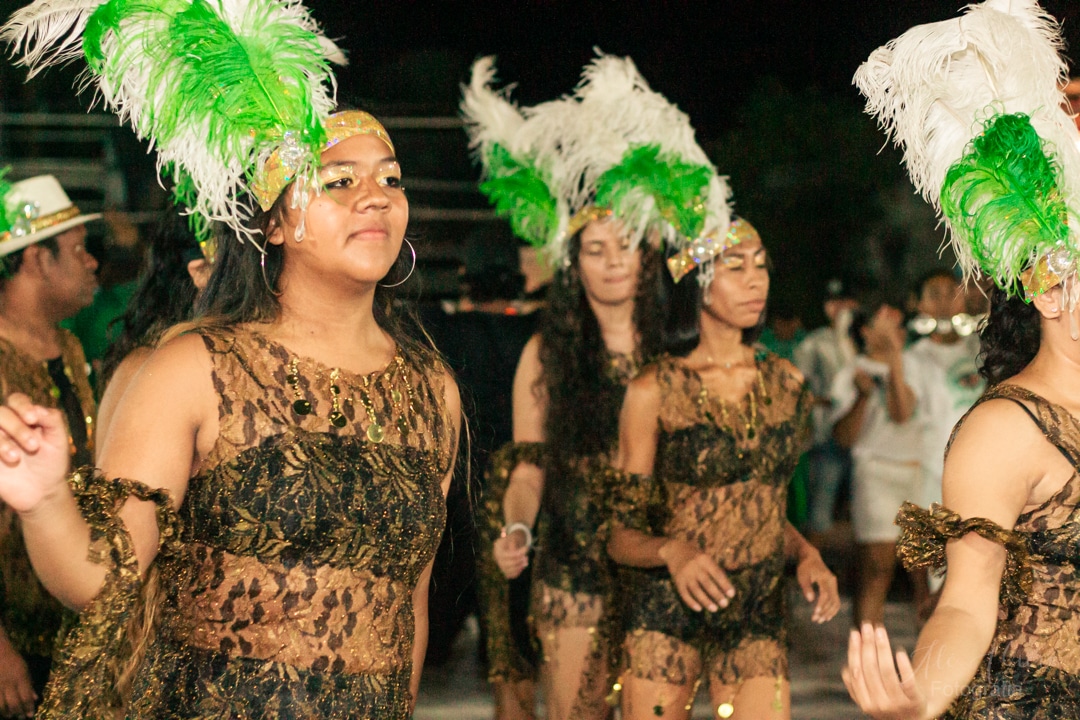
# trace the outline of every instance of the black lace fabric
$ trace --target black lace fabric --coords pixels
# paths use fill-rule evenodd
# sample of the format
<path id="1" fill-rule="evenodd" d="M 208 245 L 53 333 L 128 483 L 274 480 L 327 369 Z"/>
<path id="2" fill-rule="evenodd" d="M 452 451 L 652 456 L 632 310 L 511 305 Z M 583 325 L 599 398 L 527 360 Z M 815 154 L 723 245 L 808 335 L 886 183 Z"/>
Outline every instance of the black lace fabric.
<path id="1" fill-rule="evenodd" d="M 1040 506 L 1020 516 L 1011 531 L 981 517 L 964 520 L 938 505 L 928 511 L 906 504 L 897 519 L 903 530 L 897 553 L 909 567 L 945 567 L 944 547 L 949 540 L 973 531 L 1004 546 L 1007 552 L 1006 569 L 1002 579 L 997 630 L 985 659 L 972 682 L 944 716 L 951 719 L 1040 720 L 1080 716 L 1080 574 L 1076 571 L 1080 556 L 1080 475 L 1075 473 L 1060 491 Z M 1002 397 L 1024 406 L 1048 441 L 1062 452 L 1075 468 L 1080 469 L 1080 426 L 1067 410 L 1023 388 L 1003 383 L 988 390 L 977 404 Z"/>
<path id="2" fill-rule="evenodd" d="M 136 668 L 126 714 L 132 718 L 409 718 L 414 622 L 411 592 L 438 545 L 446 513 L 440 483 L 448 471 L 457 439 L 443 399 L 443 368 L 432 356 L 398 357 L 384 370 L 366 376 L 338 372 L 298 357 L 296 391 L 286 380 L 293 359 L 285 348 L 249 330 L 206 331 L 203 336 L 213 361 L 213 382 L 220 395 L 220 437 L 189 488 L 177 518 L 176 541 L 163 547 L 155 564 L 159 585 L 154 634 Z M 68 654 L 87 656 L 109 648 L 93 638 L 124 631 L 119 620 L 104 614 L 83 617 L 82 622 L 107 626 L 85 634 L 85 646 L 68 648 Z M 338 407 L 347 422 L 332 424 L 332 383 L 339 388 Z M 293 403 L 298 397 L 311 403 L 311 414 L 297 415 Z M 111 608 L 117 601 L 106 586 L 97 604 Z"/>
<path id="3" fill-rule="evenodd" d="M 612 520 L 619 525 L 678 539 L 701 548 L 718 562 L 737 590 L 729 606 L 716 612 L 695 613 L 683 604 L 665 567 L 628 573 L 625 646 L 629 671 L 634 677 L 675 685 L 692 685 L 706 675 L 712 685 L 736 688 L 742 681 L 759 677 L 787 677 L 785 614 L 783 591 L 785 512 L 788 482 L 808 439 L 811 396 L 786 362 L 769 353 L 757 355 L 758 376 L 749 394 L 736 404 L 710 396 L 699 375 L 675 358 L 664 358 L 654 367 L 662 401 L 657 452 L 653 477 L 613 473 L 610 488 Z"/>

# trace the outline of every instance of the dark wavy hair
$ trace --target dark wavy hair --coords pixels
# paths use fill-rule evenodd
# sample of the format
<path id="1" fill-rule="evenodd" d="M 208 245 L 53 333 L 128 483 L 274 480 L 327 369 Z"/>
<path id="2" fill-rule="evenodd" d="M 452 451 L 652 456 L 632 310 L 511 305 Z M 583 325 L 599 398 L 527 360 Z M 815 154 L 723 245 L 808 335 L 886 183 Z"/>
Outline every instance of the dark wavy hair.
<path id="1" fill-rule="evenodd" d="M 677 357 L 685 357 L 697 347 L 700 342 L 700 324 L 701 314 L 704 310 L 705 300 L 703 289 L 698 280 L 700 270 L 696 267 L 676 284 L 667 272 L 663 274 L 666 295 L 668 299 L 668 308 L 667 319 L 664 325 L 662 344 L 663 351 Z M 742 344 L 750 346 L 756 343 L 765 327 L 768 308 L 766 307 L 755 326 L 742 330 Z"/>
<path id="2" fill-rule="evenodd" d="M 569 249 L 570 265 L 556 272 L 548 292 L 547 303 L 539 328 L 542 372 L 539 382 L 547 398 L 545 429 L 550 457 L 555 467 L 563 470 L 573 467 L 575 460 L 607 452 L 617 439 L 619 414 L 624 394 L 622 384 L 609 373 L 610 356 L 604 344 L 599 324 L 586 296 L 579 271 L 580 232 L 570 239 Z M 637 355 L 645 362 L 653 360 L 661 351 L 663 291 L 659 278 L 662 264 L 659 254 L 643 245 L 634 311 L 634 322 L 638 335 Z M 555 478 L 566 477 L 566 472 L 557 472 Z M 547 487 L 558 485 L 557 481 L 545 483 Z"/>
<path id="3" fill-rule="evenodd" d="M 980 333 L 981 349 L 979 355 L 979 372 L 987 381 L 989 385 L 997 384 L 1019 373 L 1034 359 L 1041 343 L 1041 317 L 1034 305 L 1024 301 L 1021 288 L 1015 288 L 1011 294 L 995 286 L 990 295 L 990 310 L 987 322 Z"/>
<path id="4" fill-rule="evenodd" d="M 151 238 L 144 266 L 137 288 L 124 313 L 109 325 L 119 325 L 119 334 L 110 345 L 103 358 L 101 386 L 105 386 L 123 359 L 136 348 L 154 346 L 166 329 L 176 324 L 190 319 L 198 291 L 188 272 L 188 262 L 202 257 L 198 244 L 188 226 L 187 220 L 174 208 L 162 211 Z"/>

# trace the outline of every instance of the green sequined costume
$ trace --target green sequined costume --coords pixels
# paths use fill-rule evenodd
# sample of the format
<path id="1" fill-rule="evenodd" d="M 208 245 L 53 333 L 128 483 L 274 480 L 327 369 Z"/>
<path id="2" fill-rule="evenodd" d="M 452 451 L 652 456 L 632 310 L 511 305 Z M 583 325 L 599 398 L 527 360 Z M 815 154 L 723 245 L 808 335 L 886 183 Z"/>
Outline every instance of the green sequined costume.
<path id="1" fill-rule="evenodd" d="M 1045 436 L 1077 470 L 1060 491 L 1039 507 L 1020 516 L 1013 530 L 1007 530 L 984 518 L 963 519 L 937 504 L 928 511 L 906 503 L 896 519 L 903 531 L 898 545 L 898 555 L 907 568 L 945 568 L 945 543 L 973 531 L 1004 546 L 1007 552 L 1006 568 L 1001 583 L 998 621 L 995 636 L 975 677 L 944 717 L 954 720 L 1045 720 L 1080 717 L 1080 576 L 1077 572 L 1080 554 L 1080 426 L 1067 410 L 1025 389 L 1003 383 L 988 390 L 976 405 L 1001 397 L 1022 406 Z"/>
<path id="2" fill-rule="evenodd" d="M 675 685 L 693 685 L 705 676 L 713 683 L 732 688 L 753 677 L 787 677 L 785 607 L 782 581 L 785 567 L 785 513 L 788 482 L 808 439 L 811 396 L 788 362 L 770 353 L 757 354 L 758 378 L 740 405 L 710 397 L 699 375 L 675 358 L 664 358 L 646 372 L 655 372 L 661 399 L 656 457 L 653 476 L 613 473 L 612 508 L 616 524 L 654 535 L 676 538 L 699 547 L 718 563 L 737 590 L 729 606 L 716 612 L 695 613 L 682 602 L 666 567 L 629 573 L 632 584 L 623 590 L 628 600 L 624 622 L 628 670 L 634 677 Z"/>
<path id="3" fill-rule="evenodd" d="M 367 375 L 340 374 L 337 379 L 345 425 L 332 425 L 331 369 L 299 357 L 296 394 L 286 380 L 292 357 L 286 349 L 253 331 L 203 331 L 213 364 L 212 381 L 220 396 L 218 440 L 189 485 L 182 508 L 173 514 L 165 497 L 138 484 L 81 479 L 79 496 L 96 537 L 96 558 L 109 558 L 112 571 L 102 592 L 82 615 L 48 691 L 45 718 L 100 717 L 119 712 L 114 680 L 132 654 L 130 624 L 144 614 L 143 601 L 156 609 L 156 628 L 136 664 L 125 715 L 131 718 L 293 718 L 403 720 L 409 717 L 414 622 L 411 592 L 438 545 L 446 511 L 440 483 L 448 471 L 456 441 L 453 418 L 448 417 L 443 397 L 444 371 L 436 359 L 425 354 L 395 359 L 385 370 Z M 162 543 L 156 563 L 156 588 L 142 588 L 128 537 L 114 515 L 127 491 L 158 503 Z M 297 394 L 312 403 L 313 413 L 299 416 L 293 409 Z"/>

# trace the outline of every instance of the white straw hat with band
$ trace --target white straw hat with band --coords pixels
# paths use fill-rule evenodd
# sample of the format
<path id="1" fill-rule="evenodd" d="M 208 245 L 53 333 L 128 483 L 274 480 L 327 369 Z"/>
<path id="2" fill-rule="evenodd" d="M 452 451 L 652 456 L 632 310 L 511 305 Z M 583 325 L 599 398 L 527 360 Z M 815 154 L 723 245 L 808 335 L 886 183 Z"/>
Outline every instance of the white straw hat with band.
<path id="1" fill-rule="evenodd" d="M 77 206 L 73 204 L 60 184 L 53 175 L 37 176 L 8 185 L 3 180 L 0 172 L 0 258 L 18 251 L 32 244 L 60 234 L 72 228 L 102 218 L 100 213 L 83 214 Z"/>

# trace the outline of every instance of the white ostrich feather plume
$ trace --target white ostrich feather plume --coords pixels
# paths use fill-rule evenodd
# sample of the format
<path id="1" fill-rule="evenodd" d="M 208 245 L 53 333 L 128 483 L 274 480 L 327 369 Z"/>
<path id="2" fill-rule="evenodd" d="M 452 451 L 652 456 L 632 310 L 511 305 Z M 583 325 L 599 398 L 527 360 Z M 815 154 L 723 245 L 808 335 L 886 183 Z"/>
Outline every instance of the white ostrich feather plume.
<path id="1" fill-rule="evenodd" d="M 968 6 L 959 18 L 915 27 L 873 52 L 857 71 L 853 81 L 866 99 L 866 112 L 877 117 L 882 128 L 904 152 L 904 163 L 917 190 L 940 212 L 940 192 L 948 168 L 961 158 L 972 139 L 981 133 L 984 123 L 997 114 L 1025 113 L 1064 169 L 1059 185 L 1069 209 L 1076 208 L 1080 186 L 1080 153 L 1076 126 L 1063 108 L 1065 99 L 1061 89 L 1067 76 L 1067 67 L 1059 52 L 1063 44 L 1056 22 L 1033 0 L 989 0 Z M 977 263 L 962 242 L 952 243 L 966 274 L 973 272 Z"/>

